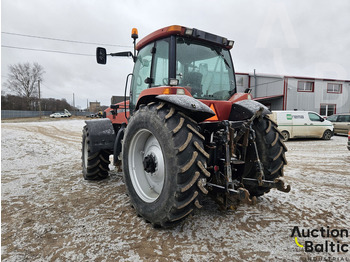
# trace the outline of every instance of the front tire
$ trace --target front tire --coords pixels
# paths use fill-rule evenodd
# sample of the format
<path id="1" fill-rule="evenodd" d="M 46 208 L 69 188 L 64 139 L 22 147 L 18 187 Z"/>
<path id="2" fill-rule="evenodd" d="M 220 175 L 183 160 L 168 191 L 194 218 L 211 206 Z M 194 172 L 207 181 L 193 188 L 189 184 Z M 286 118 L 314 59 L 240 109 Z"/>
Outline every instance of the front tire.
<path id="1" fill-rule="evenodd" d="M 82 158 L 83 176 L 85 180 L 101 180 L 107 178 L 108 174 L 110 161 L 109 160 L 109 152 L 106 150 L 102 150 L 98 152 L 91 152 L 90 144 L 89 131 L 87 126 L 84 126 L 83 130 L 82 143 Z"/>
<path id="2" fill-rule="evenodd" d="M 131 203 L 138 214 L 156 227 L 170 227 L 176 225 L 193 212 L 196 208 L 200 208 L 202 195 L 207 193 L 200 180 L 210 175 L 205 168 L 208 155 L 203 148 L 203 136 L 199 133 L 197 124 L 185 115 L 165 103 L 151 103 L 147 106 L 141 106 L 130 120 L 125 132 L 123 146 L 123 159 L 124 179 Z"/>

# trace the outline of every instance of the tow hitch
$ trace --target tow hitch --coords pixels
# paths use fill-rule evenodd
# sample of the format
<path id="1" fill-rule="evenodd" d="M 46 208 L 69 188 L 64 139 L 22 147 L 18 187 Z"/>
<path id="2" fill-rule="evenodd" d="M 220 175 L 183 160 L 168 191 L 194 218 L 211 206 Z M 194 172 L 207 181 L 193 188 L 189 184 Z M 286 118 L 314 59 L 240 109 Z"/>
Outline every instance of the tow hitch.
<path id="1" fill-rule="evenodd" d="M 224 193 L 229 193 L 229 195 L 245 203 L 253 205 L 256 204 L 257 200 L 255 196 L 251 198 L 250 199 L 250 195 L 247 189 L 240 187 L 238 189 L 234 189 L 230 188 L 227 189 L 223 186 L 211 183 L 206 183 L 207 186 L 214 188 L 218 191 L 220 191 Z M 225 210 L 227 206 L 228 205 L 225 205 Z"/>
<path id="2" fill-rule="evenodd" d="M 285 186 L 285 184 L 283 180 L 279 179 L 275 179 L 274 181 L 264 180 L 259 181 L 258 179 L 247 178 L 243 178 L 243 182 L 244 184 L 248 184 L 256 186 L 256 185 L 261 186 L 267 188 L 275 188 L 280 191 L 287 193 L 290 192 L 291 188 L 290 185 Z"/>

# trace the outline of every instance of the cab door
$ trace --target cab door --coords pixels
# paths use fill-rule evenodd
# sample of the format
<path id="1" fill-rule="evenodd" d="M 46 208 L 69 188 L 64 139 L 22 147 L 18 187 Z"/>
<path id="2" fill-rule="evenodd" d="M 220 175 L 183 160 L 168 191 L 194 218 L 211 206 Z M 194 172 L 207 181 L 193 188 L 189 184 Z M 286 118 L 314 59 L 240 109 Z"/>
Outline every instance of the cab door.
<path id="1" fill-rule="evenodd" d="M 150 79 L 151 71 L 152 58 L 153 54 L 152 52 L 154 45 L 154 43 L 144 47 L 138 52 L 137 59 L 134 66 L 133 74 L 130 93 L 130 113 L 134 110 L 138 98 L 141 92 L 149 87 L 150 85 L 148 80 Z"/>
<path id="2" fill-rule="evenodd" d="M 290 137 L 307 137 L 309 132 L 309 122 L 310 122 L 306 113 L 304 112 L 295 111 L 297 112 L 291 112 L 289 118 L 292 118 L 292 136 Z M 288 118 L 288 113 L 287 115 L 287 120 Z"/>
<path id="3" fill-rule="evenodd" d="M 324 132 L 327 128 L 327 127 L 324 123 L 324 119 L 320 116 L 317 114 L 312 112 L 308 112 L 309 123 L 308 124 L 308 132 L 307 136 L 312 137 L 316 137 L 320 138 L 323 136 Z"/>

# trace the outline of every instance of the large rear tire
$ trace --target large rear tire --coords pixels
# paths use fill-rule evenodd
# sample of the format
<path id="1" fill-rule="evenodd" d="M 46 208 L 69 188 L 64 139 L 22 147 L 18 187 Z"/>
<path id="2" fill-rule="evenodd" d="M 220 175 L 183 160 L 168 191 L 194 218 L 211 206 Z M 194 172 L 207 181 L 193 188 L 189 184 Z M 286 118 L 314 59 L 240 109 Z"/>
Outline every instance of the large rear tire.
<path id="1" fill-rule="evenodd" d="M 83 176 L 85 180 L 101 180 L 107 178 L 108 174 L 110 161 L 109 160 L 109 152 L 106 150 L 102 150 L 98 152 L 91 152 L 90 146 L 89 131 L 87 126 L 84 126 L 83 130 L 82 143 L 82 158 Z"/>
<path id="2" fill-rule="evenodd" d="M 125 132 L 122 151 L 123 161 L 124 179 L 131 203 L 138 214 L 156 227 L 170 227 L 176 225 L 193 212 L 196 208 L 200 208 L 202 195 L 207 193 L 200 180 L 210 175 L 205 168 L 208 155 L 203 148 L 204 137 L 199 133 L 197 124 L 185 115 L 174 108 L 164 103 L 151 103 L 146 106 L 142 106 L 131 118 Z"/>
<path id="3" fill-rule="evenodd" d="M 277 128 L 277 124 L 269 119 L 268 117 L 262 117 L 253 121 L 253 129 L 255 130 L 256 138 L 256 143 L 260 160 L 263 166 L 264 178 L 266 180 L 273 181 L 277 178 L 283 176 L 283 169 L 287 162 L 285 156 L 287 149 L 283 141 L 284 138 Z M 246 165 L 245 166 L 244 177 L 253 178 L 257 179 L 258 175 L 256 167 L 254 150 L 252 144 L 248 148 Z M 269 188 L 261 186 L 253 186 L 247 184 L 245 186 L 252 196 L 260 196 L 270 191 Z"/>

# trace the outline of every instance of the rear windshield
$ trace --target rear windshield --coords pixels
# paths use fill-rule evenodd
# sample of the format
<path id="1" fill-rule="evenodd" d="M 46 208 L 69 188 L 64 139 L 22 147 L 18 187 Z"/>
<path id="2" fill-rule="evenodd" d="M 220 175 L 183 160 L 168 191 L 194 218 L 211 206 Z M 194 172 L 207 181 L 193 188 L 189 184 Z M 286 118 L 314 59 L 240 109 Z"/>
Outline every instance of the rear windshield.
<path id="1" fill-rule="evenodd" d="M 193 97 L 198 98 L 212 100 L 226 100 L 230 98 L 235 91 L 235 83 L 233 66 L 229 51 L 221 47 L 208 44 L 204 44 L 195 40 L 181 37 L 177 37 L 176 62 L 176 78 L 179 79 L 180 85 L 186 87 L 191 93 Z"/>

